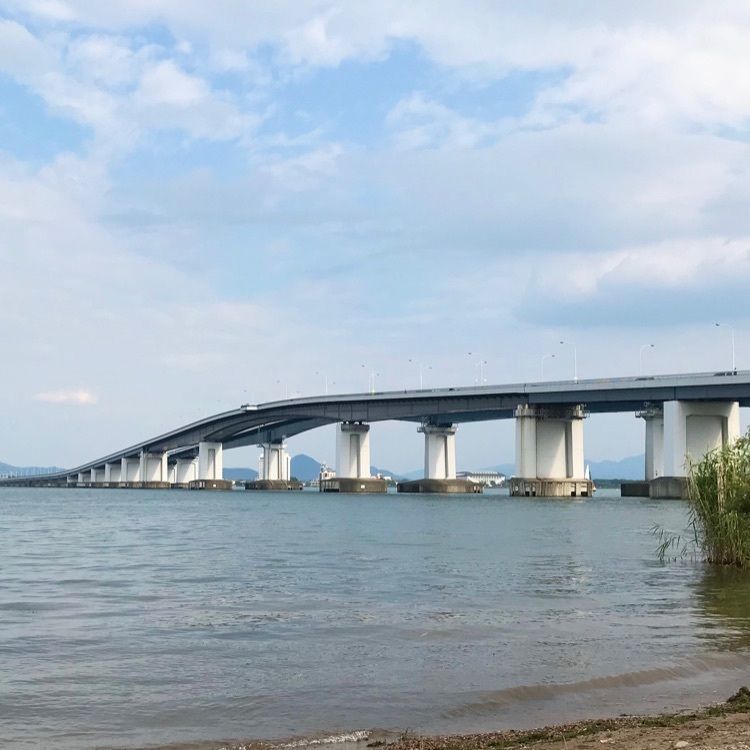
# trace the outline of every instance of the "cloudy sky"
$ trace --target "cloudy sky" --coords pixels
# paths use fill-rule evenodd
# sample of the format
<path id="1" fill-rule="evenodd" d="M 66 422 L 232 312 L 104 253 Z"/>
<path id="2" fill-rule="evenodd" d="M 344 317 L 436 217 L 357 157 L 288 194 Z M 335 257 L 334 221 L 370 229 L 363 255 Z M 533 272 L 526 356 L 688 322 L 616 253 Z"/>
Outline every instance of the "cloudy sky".
<path id="1" fill-rule="evenodd" d="M 575 343 L 581 378 L 638 373 L 640 349 L 648 373 L 726 369 L 731 365 L 730 326 L 736 331 L 738 367 L 750 367 L 750 6 L 745 0 L 571 1 L 431 0 L 360 2 L 353 0 L 153 0 L 0 0 L 0 408 L 0 460 L 18 464 L 75 464 L 201 416 L 240 404 L 298 394 L 364 390 L 372 368 L 378 389 L 417 387 L 421 361 L 425 385 L 471 384 L 483 370 L 489 382 L 539 380 L 543 355 L 546 378 L 571 378 Z M 615 458 L 642 452 L 643 426 L 630 416 L 591 418 L 586 426 L 589 458 Z M 459 431 L 459 461 L 465 468 L 512 460 L 512 424 L 468 425 Z M 423 445 L 412 424 L 373 427 L 373 462 L 397 471 L 419 467 Z M 331 428 L 291 440 L 290 449 L 333 461 Z M 256 464 L 256 450 L 228 454 L 224 465 Z"/>

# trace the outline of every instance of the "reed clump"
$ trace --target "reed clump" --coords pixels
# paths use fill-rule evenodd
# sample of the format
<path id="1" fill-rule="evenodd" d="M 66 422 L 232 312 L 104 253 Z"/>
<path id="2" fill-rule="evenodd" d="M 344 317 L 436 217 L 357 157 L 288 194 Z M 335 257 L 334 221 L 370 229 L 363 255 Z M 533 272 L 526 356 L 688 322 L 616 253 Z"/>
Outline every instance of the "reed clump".
<path id="1" fill-rule="evenodd" d="M 698 462 L 691 464 L 689 468 L 688 489 L 690 508 L 690 523 L 696 545 L 706 560 L 710 563 L 750 568 L 750 432 L 733 443 L 711 452 Z"/>

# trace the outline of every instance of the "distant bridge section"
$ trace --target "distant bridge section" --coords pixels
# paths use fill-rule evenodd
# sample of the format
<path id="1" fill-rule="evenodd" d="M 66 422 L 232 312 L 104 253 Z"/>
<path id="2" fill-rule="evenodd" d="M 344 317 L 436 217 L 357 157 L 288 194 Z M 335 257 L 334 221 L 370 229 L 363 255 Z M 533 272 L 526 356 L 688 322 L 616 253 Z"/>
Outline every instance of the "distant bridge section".
<path id="1" fill-rule="evenodd" d="M 298 398 L 255 405 L 250 404 L 194 422 L 62 472 L 0 480 L 0 485 L 42 486 L 51 484 L 130 487 L 213 486 L 222 482 L 223 450 L 256 444 L 263 449 L 265 479 L 288 479 L 288 461 L 283 449 L 285 439 L 328 424 L 338 424 L 337 451 L 340 475 L 369 472 L 369 437 L 365 428 L 351 427 L 389 420 L 415 422 L 426 438 L 425 478 L 437 480 L 455 480 L 455 426 L 466 422 L 516 419 L 516 475 L 510 483 L 514 494 L 589 494 L 592 488 L 583 473 L 583 419 L 591 413 L 633 412 L 646 419 L 646 479 L 684 478 L 686 454 L 696 456 L 736 438 L 739 434 L 739 406 L 750 406 L 750 371 L 742 371 L 447 388 Z"/>

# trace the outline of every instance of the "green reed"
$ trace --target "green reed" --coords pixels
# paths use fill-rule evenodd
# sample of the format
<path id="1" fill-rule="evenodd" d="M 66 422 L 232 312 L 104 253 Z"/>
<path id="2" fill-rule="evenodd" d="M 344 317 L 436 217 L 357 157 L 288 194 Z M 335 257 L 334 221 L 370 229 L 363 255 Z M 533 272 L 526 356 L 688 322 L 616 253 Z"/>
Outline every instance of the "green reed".
<path id="1" fill-rule="evenodd" d="M 716 564 L 750 567 L 750 433 L 733 443 L 711 452 L 700 461 L 689 464 L 688 489 L 690 508 L 689 522 L 693 533 L 695 545 L 707 561 Z"/>

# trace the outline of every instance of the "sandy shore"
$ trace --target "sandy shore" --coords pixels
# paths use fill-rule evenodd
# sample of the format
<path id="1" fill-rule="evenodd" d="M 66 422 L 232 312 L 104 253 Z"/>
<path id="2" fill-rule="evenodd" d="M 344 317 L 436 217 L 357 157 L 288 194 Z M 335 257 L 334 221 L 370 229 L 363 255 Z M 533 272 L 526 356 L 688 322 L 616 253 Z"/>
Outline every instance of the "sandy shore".
<path id="1" fill-rule="evenodd" d="M 402 737 L 387 750 L 511 750 L 525 748 L 541 750 L 590 750 L 596 747 L 623 750 L 679 749 L 700 750 L 750 750 L 750 690 L 742 688 L 724 703 L 690 713 L 594 720 L 554 726 L 529 731 L 434 737 Z"/>
<path id="2" fill-rule="evenodd" d="M 316 748 L 335 750 L 458 750 L 521 750 L 528 747 L 537 750 L 592 750 L 597 747 L 613 750 L 750 750 L 750 690 L 743 687 L 725 702 L 693 712 L 647 716 L 632 716 L 584 721 L 529 730 L 474 734 L 430 736 L 408 734 L 384 737 L 374 732 L 363 739 L 333 743 L 300 740 L 284 743 L 252 742 L 179 744 L 169 746 L 169 750 L 272 750 Z"/>

